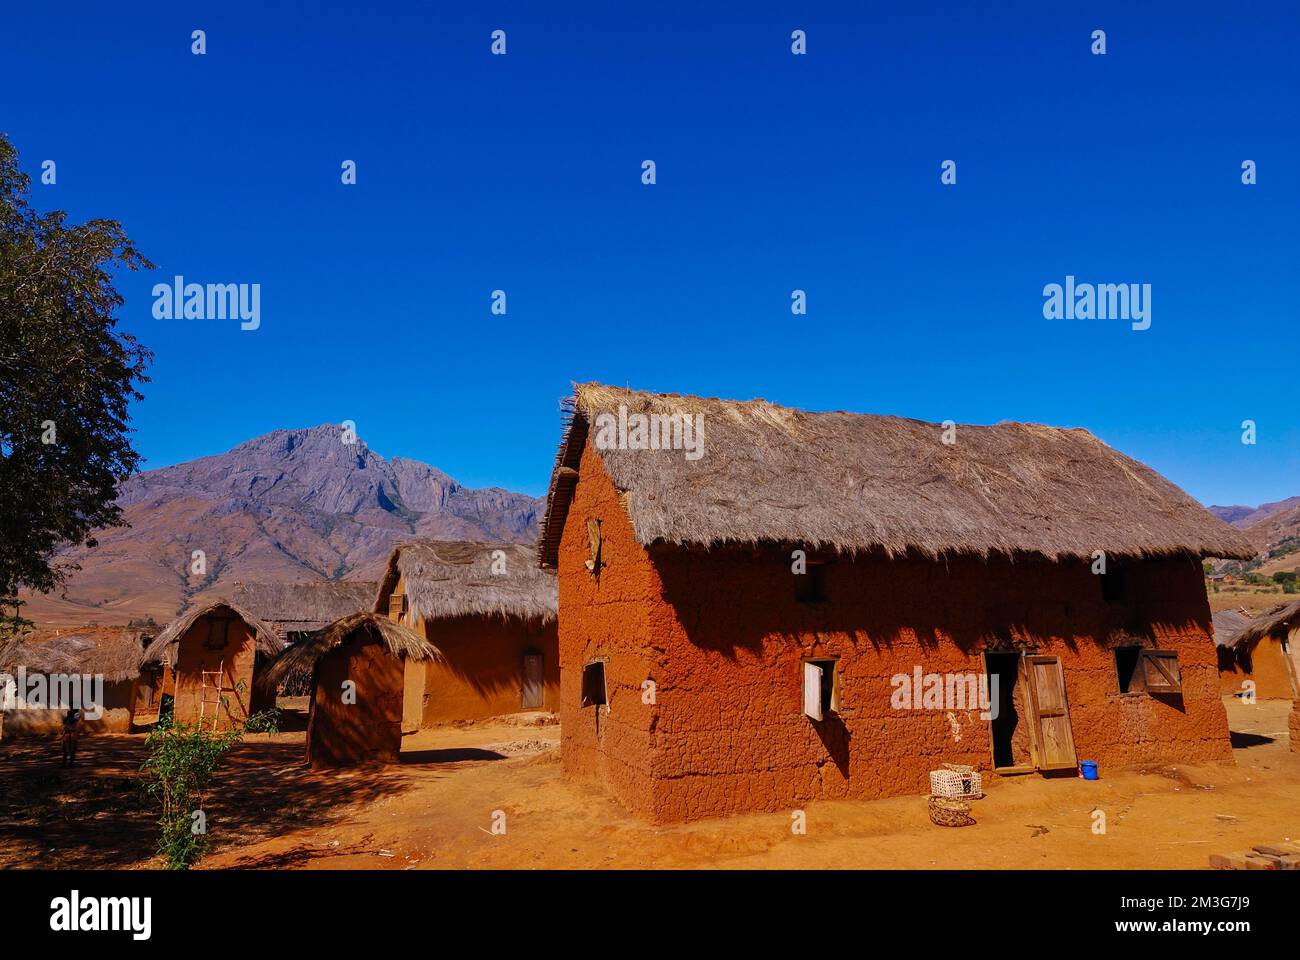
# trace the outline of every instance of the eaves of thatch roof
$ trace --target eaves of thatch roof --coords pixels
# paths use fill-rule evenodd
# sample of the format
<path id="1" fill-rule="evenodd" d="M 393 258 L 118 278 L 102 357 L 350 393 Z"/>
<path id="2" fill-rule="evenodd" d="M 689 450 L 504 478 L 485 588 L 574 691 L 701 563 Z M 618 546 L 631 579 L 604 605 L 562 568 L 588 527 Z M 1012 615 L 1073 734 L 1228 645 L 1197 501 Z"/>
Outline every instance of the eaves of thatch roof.
<path id="1" fill-rule="evenodd" d="M 260 671 L 254 683 L 262 690 L 274 690 L 283 680 L 296 671 L 313 668 L 319 658 L 358 631 L 364 631 L 381 640 L 393 656 L 414 660 L 443 659 L 440 651 L 424 636 L 377 613 L 361 612 L 340 619 L 315 632 L 299 644 L 286 648 Z"/>
<path id="2" fill-rule="evenodd" d="M 173 648 L 196 621 L 205 615 L 226 610 L 238 617 L 253 630 L 258 653 L 269 655 L 278 654 L 285 646 L 271 626 L 234 601 L 226 598 L 217 598 L 202 604 L 194 606 L 163 629 L 145 651 L 144 661 L 151 663 L 166 659 L 175 664 L 175 657 Z"/>

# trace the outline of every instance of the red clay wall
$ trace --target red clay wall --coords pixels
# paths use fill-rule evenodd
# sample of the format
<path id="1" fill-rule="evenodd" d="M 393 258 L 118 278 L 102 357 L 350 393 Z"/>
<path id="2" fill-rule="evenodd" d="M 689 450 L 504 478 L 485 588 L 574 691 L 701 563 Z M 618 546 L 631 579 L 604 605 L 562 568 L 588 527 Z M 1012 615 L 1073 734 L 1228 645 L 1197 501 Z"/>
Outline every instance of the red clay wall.
<path id="1" fill-rule="evenodd" d="M 1290 713 L 1289 722 L 1289 729 L 1290 747 L 1292 751 L 1300 752 L 1300 701 L 1293 701 Z"/>
<path id="2" fill-rule="evenodd" d="M 408 732 L 462 720 L 480 719 L 523 711 L 523 676 L 525 655 L 535 653 L 543 657 L 543 705 L 528 708 L 558 712 L 560 674 L 557 622 L 544 623 L 538 619 L 526 620 L 517 617 L 469 616 L 426 621 L 406 613 L 400 621 L 426 636 L 441 652 L 446 662 L 414 661 L 406 664 L 406 704 L 403 730 Z M 399 578 L 393 593 L 405 593 L 405 581 Z"/>
<path id="3" fill-rule="evenodd" d="M 383 643 L 354 635 L 353 640 L 339 645 L 320 658 L 316 666 L 307 737 L 307 758 L 313 767 L 340 766 L 371 762 L 398 763 L 400 754 L 403 695 L 403 661 L 391 654 Z M 355 683 L 355 703 L 344 702 L 344 681 Z"/>
<path id="4" fill-rule="evenodd" d="M 824 796 L 866 798 L 928 791 L 928 771 L 947 761 L 991 768 L 991 734 L 979 711 L 897 710 L 890 705 L 895 674 L 983 671 L 982 650 L 989 644 L 1016 644 L 1061 657 L 1077 755 L 1108 767 L 1139 762 L 1227 759 L 1231 754 L 1202 575 L 1186 558 L 1133 564 L 1128 576 L 1131 605 L 1108 606 L 1087 564 L 964 560 L 940 562 L 875 558 L 829 564 L 824 574 L 826 603 L 797 602 L 788 554 L 754 557 L 639 548 L 607 476 L 589 447 L 560 547 L 560 634 L 563 759 L 566 774 L 603 779 L 630 810 L 657 822 L 670 822 L 743 811 L 783 809 Z M 1183 683 L 1181 698 L 1119 693 L 1113 650 L 1117 629 L 1149 633 L 1158 647 L 1178 651 Z M 802 657 L 840 657 L 842 705 L 838 719 L 814 723 L 801 712 Z M 609 715 L 579 706 L 582 664 L 596 655 L 608 656 L 612 701 Z M 605 563 L 599 585 L 586 570 L 588 516 L 603 519 Z M 657 705 L 641 704 L 641 682 L 649 677 L 657 683 Z"/>
<path id="5" fill-rule="evenodd" d="M 1296 696 L 1291 674 L 1294 668 L 1283 640 L 1275 637 L 1265 637 L 1253 644 L 1247 654 L 1237 653 L 1230 663 L 1221 657 L 1220 662 L 1221 691 L 1225 694 L 1234 695 L 1241 693 L 1243 680 L 1253 680 L 1256 684 L 1255 693 L 1256 699 L 1290 699 Z"/>
<path id="6" fill-rule="evenodd" d="M 220 617 L 203 616 L 194 622 L 179 641 L 175 670 L 174 716 L 177 723 L 193 724 L 199 719 L 201 671 L 220 671 L 224 674 L 222 685 L 226 708 L 220 711 L 220 729 L 229 728 L 232 720 L 242 722 L 261 705 L 252 703 L 254 666 L 256 657 L 255 638 L 250 628 L 239 618 L 229 619 L 225 645 L 215 649 L 209 646 L 208 641 L 212 621 Z M 204 708 L 205 723 L 212 710 L 210 706 Z M 242 693 L 237 687 L 243 683 Z"/>
<path id="7" fill-rule="evenodd" d="M 135 688 L 135 679 L 116 682 L 104 682 L 102 714 L 98 720 L 83 719 L 80 730 L 85 734 L 108 733 L 128 733 L 131 729 L 131 706 Z M 15 709 L 4 712 L 0 725 L 0 735 L 4 738 L 61 734 L 66 709 Z"/>

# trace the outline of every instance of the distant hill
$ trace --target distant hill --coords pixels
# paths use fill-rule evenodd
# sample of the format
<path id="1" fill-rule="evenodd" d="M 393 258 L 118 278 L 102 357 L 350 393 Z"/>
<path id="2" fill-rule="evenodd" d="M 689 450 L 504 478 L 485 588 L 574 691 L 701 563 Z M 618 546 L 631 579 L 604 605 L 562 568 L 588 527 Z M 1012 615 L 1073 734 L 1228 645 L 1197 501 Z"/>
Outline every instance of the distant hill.
<path id="1" fill-rule="evenodd" d="M 1240 529 L 1245 529 L 1256 525 L 1272 516 L 1300 507 L 1300 496 L 1293 496 L 1281 501 L 1263 504 L 1257 507 L 1241 506 L 1242 505 L 1226 506 L 1211 505 L 1206 509 L 1228 523 Z"/>
<path id="2" fill-rule="evenodd" d="M 384 459 L 359 440 L 345 445 L 341 426 L 326 425 L 300 430 L 279 430 L 238 445 L 228 452 L 133 476 L 118 491 L 128 527 L 101 532 L 98 546 L 64 554 L 82 566 L 65 587 L 67 596 L 25 596 L 24 615 L 43 626 L 124 623 L 151 615 L 161 624 L 171 620 L 191 597 L 230 590 L 236 581 L 377 580 L 391 545 L 406 538 L 479 539 L 530 542 L 535 540 L 544 500 L 498 488 L 469 489 L 430 465 L 402 458 Z M 190 575 L 191 557 L 199 549 L 206 555 L 206 576 Z"/>

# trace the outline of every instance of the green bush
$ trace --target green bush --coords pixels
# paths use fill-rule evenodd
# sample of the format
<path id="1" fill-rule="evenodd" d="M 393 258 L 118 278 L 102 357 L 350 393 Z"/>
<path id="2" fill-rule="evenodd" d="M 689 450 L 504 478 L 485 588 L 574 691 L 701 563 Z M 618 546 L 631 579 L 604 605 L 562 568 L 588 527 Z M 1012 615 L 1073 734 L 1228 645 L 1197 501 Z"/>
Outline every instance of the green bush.
<path id="1" fill-rule="evenodd" d="M 263 711 L 250 717 L 243 723 L 222 731 L 204 730 L 197 725 L 173 724 L 170 711 L 161 718 L 146 740 L 147 758 L 142 768 L 146 776 L 146 793 L 160 804 L 159 826 L 161 831 L 158 850 L 170 869 L 188 869 L 206 853 L 208 846 L 206 829 L 198 830 L 194 814 L 202 809 L 205 796 L 220 760 L 249 733 L 277 731 L 276 711 Z"/>

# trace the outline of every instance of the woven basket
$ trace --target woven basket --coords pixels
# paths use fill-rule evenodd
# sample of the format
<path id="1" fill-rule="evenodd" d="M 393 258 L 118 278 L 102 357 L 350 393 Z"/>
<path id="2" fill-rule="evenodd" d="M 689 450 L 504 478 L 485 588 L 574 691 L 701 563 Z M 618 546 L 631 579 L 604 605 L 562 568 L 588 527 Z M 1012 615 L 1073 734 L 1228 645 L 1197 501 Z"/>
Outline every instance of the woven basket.
<path id="1" fill-rule="evenodd" d="M 968 800 L 982 798 L 982 781 L 979 773 L 972 768 L 953 764 L 944 764 L 946 769 L 930 771 L 931 796 Z"/>
<path id="2" fill-rule="evenodd" d="M 941 797 L 930 796 L 928 800 L 928 811 L 931 821 L 940 826 L 955 827 L 971 825 L 977 823 L 970 815 L 971 805 L 965 801 Z"/>

